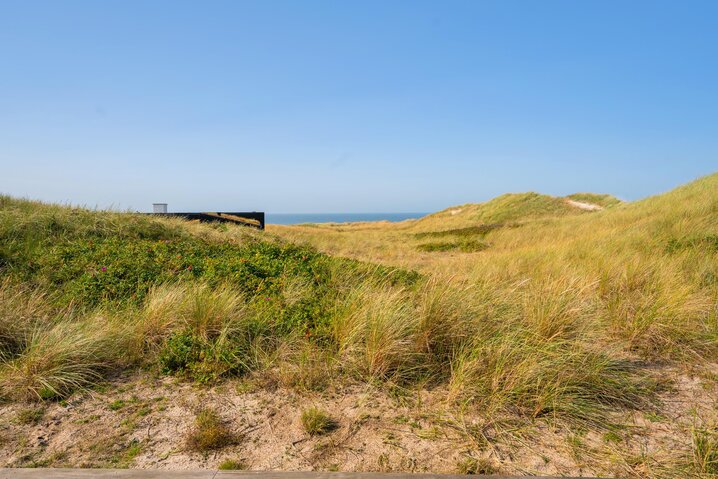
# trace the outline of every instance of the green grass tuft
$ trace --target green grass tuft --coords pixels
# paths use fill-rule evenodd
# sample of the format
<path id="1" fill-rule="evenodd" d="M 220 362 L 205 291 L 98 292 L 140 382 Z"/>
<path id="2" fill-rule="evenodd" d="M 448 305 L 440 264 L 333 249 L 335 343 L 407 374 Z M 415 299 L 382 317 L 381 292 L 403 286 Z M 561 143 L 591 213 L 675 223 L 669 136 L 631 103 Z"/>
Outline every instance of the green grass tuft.
<path id="1" fill-rule="evenodd" d="M 26 425 L 35 425 L 39 423 L 43 418 L 45 414 L 45 407 L 29 407 L 31 408 L 26 408 L 19 411 L 16 416 L 16 420 L 19 424 Z"/>
<path id="2" fill-rule="evenodd" d="M 709 476 L 718 475 L 718 429 L 714 428 L 696 428 L 692 429 L 692 462 L 695 472 Z"/>
<path id="3" fill-rule="evenodd" d="M 236 443 L 238 439 L 215 411 L 207 408 L 202 410 L 197 414 L 194 427 L 191 430 L 187 438 L 187 446 L 192 450 L 202 452 L 219 449 Z"/>
<path id="4" fill-rule="evenodd" d="M 498 472 L 496 468 L 489 459 L 482 458 L 478 459 L 469 457 L 458 462 L 457 466 L 457 471 L 459 474 L 472 475 L 492 475 Z"/>
<path id="5" fill-rule="evenodd" d="M 327 413 L 320 409 L 315 407 L 313 407 L 303 411 L 301 415 L 301 422 L 306 432 L 311 436 L 326 434 L 336 428 L 337 424 Z"/>
<path id="6" fill-rule="evenodd" d="M 219 470 L 247 470 L 248 468 L 246 464 L 242 460 L 237 460 L 227 459 L 220 463 L 218 467 Z"/>

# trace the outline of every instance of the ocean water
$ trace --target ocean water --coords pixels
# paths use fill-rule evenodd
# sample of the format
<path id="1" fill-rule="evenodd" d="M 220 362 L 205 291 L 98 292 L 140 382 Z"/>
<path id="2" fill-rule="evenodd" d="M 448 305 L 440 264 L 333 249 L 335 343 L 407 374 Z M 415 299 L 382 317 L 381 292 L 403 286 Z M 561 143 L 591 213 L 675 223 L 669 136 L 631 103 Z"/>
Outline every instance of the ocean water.
<path id="1" fill-rule="evenodd" d="M 354 222 L 381 221 L 385 220 L 394 222 L 418 218 L 426 215 L 428 213 L 315 213 L 293 214 L 266 213 L 265 220 L 267 224 L 275 224 L 286 225 L 308 223 L 337 223 Z"/>

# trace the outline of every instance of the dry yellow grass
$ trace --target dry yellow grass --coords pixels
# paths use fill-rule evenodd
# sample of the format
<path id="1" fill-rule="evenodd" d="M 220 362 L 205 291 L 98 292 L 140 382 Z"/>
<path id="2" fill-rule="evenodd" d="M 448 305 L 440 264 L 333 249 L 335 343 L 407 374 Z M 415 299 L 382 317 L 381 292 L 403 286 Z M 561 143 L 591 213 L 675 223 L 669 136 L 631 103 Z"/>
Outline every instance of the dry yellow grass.
<path id="1" fill-rule="evenodd" d="M 715 385 L 715 370 L 718 359 L 718 173 L 663 194 L 630 204 L 614 204 L 604 210 L 571 214 L 550 208 L 546 214 L 511 212 L 506 223 L 485 223 L 476 205 L 455 207 L 417 221 L 328 225 L 270 226 L 269 231 L 292 241 L 309 244 L 329 254 L 418 270 L 427 277 L 430 288 L 413 312 L 413 336 L 449 371 L 447 400 L 483 410 L 491 417 L 504 417 L 507 411 L 523 410 L 523 414 L 578 420 L 595 428 L 606 427 L 605 414 L 627 406 L 649 411 L 654 408 L 647 390 L 676 376 L 655 375 L 666 363 L 707 379 L 707 392 Z M 713 465 L 713 436 L 686 432 L 677 442 L 693 445 L 693 452 L 682 458 L 660 461 L 649 468 L 647 460 L 619 456 L 626 473 L 656 477 L 706 473 Z M 490 246 L 480 252 L 463 252 L 459 247 L 446 251 L 421 251 L 427 240 L 460 244 L 467 238 L 479 238 Z M 365 311 L 378 306 L 385 312 L 398 310 L 384 295 L 365 298 Z M 618 371 L 634 369 L 640 363 L 643 379 L 630 381 Z M 391 320 L 395 332 L 406 322 L 401 314 Z M 468 208 L 470 214 L 451 214 Z M 491 219 L 502 217 L 498 211 Z"/>
<path id="2" fill-rule="evenodd" d="M 270 231 L 293 241 L 309 243 L 326 253 L 415 269 L 448 282 L 464 282 L 524 305 L 523 315 L 526 321 L 540 321 L 532 327 L 544 328 L 541 317 L 554 319 L 552 314 L 536 310 L 543 308 L 568 308 L 562 315 L 584 323 L 584 328 L 607 341 L 620 340 L 627 349 L 648 356 L 697 356 L 715 359 L 716 341 L 716 301 L 718 290 L 718 175 L 712 175 L 668 193 L 631 204 L 625 204 L 601 211 L 574 215 L 542 216 L 537 219 L 535 210 L 522 218 L 517 212 L 511 213 L 512 224 L 498 227 L 479 235 L 491 246 L 480 252 L 423 252 L 416 249 L 425 241 L 427 222 L 445 238 L 452 239 L 451 229 L 456 231 L 454 239 L 466 235 L 466 228 L 481 226 L 482 222 L 451 223 L 451 228 L 445 228 L 441 215 L 418 221 L 349 225 L 271 226 Z M 571 295 L 574 306 L 561 305 Z"/>

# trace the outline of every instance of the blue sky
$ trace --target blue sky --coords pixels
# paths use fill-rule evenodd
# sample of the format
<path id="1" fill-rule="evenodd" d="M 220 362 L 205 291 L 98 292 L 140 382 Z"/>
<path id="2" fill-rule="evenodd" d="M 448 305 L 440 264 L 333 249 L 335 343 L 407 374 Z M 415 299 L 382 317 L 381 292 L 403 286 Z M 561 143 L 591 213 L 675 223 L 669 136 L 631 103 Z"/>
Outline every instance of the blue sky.
<path id="1" fill-rule="evenodd" d="M 0 0 L 0 191 L 12 195 L 93 206 L 149 210 L 153 201 L 169 202 L 171 210 L 262 210 L 272 212 L 434 211 L 454 204 L 483 201 L 501 193 L 532 190 L 559 195 L 580 191 L 608 192 L 629 200 L 661 192 L 718 169 L 718 2 L 678 1 L 347 1 L 16 1 Z"/>

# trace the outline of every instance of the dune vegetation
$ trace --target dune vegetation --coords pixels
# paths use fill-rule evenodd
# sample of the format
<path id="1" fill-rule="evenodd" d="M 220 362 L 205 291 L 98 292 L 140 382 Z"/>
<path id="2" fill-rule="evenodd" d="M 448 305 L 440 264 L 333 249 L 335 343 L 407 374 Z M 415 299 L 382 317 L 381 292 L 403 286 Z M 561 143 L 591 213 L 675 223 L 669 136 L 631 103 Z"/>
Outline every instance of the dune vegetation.
<path id="1" fill-rule="evenodd" d="M 601 398 L 609 399 L 608 408 L 635 407 L 644 411 L 663 406 L 652 402 L 660 388 L 679 390 L 685 376 L 701 378 L 709 408 L 715 411 L 714 393 L 718 347 L 718 175 L 713 174 L 664 194 L 628 204 L 606 195 L 572 194 L 567 199 L 601 205 L 600 212 L 574 208 L 563 199 L 534 194 L 506 195 L 485 203 L 454 207 L 416 221 L 388 224 L 275 226 L 270 230 L 299 244 L 311 244 L 327 254 L 399 266 L 420 272 L 448 289 L 441 296 L 457 295 L 437 310 L 443 330 L 464 322 L 451 314 L 467 314 L 478 321 L 459 330 L 470 334 L 472 347 L 452 351 L 446 359 L 452 370 L 448 379 L 448 397 L 461 398 L 494 414 L 498 408 L 524 406 L 523 414 L 548 414 L 555 420 L 602 418 L 597 421 L 606 427 Z M 716 438 L 715 412 L 702 417 L 695 410 L 685 413 L 712 432 L 710 437 Z M 630 468 L 626 472 L 646 475 L 687 474 L 690 468 L 667 471 Z M 685 427 L 686 436 L 676 440 L 682 445 L 697 444 L 692 427 Z M 502 325 L 490 336 L 482 336 L 487 324 Z M 700 466 L 693 470 L 717 472 L 715 460 L 709 468 Z M 609 383 L 620 391 L 599 390 Z M 679 462 L 664 457 L 663 464 Z"/>
<path id="2" fill-rule="evenodd" d="M 284 389 L 310 399 L 340 397 L 348 387 L 370 388 L 405 405 L 430 394 L 433 411 L 445 418 L 418 433 L 413 419 L 399 420 L 424 441 L 437 441 L 448 427 L 470 444 L 453 465 L 429 466 L 424 470 L 574 473 L 665 477 L 718 474 L 715 391 L 718 361 L 718 175 L 709 176 L 659 196 L 627 204 L 609 196 L 583 193 L 561 199 L 533 193 L 505 195 L 483 204 L 457 206 L 412 222 L 271 227 L 266 233 L 235 226 L 197 224 L 136 214 L 94 211 L 0 197 L 0 391 L 6 412 L 23 410 L 24 418 L 44 416 L 27 408 L 67 403 L 139 376 L 166 378 L 214 391 L 235 383 L 248 391 Z M 187 421 L 190 448 L 201 450 L 242 447 L 242 436 L 214 411 L 204 407 Z M 312 438 L 343 434 L 342 415 L 324 413 L 310 402 L 296 405 L 296 417 Z M 562 446 L 537 465 L 500 448 L 538 448 L 547 429 L 558 436 Z M 28 451 L 17 436 L 0 440 L 8 465 L 34 465 L 45 449 Z M 110 465 L 131 465 L 142 453 L 135 442 L 124 450 Z M 376 466 L 360 466 L 384 471 L 390 459 L 379 456 Z M 77 464 L 68 452 L 51 464 Z M 311 467 L 342 469 L 342 465 L 319 461 Z M 594 211 L 574 206 L 570 201 L 599 205 Z M 134 420 L 143 410 L 135 400 Z M 676 410 L 675 402 L 694 401 Z M 383 438 L 388 449 L 396 440 Z"/>

